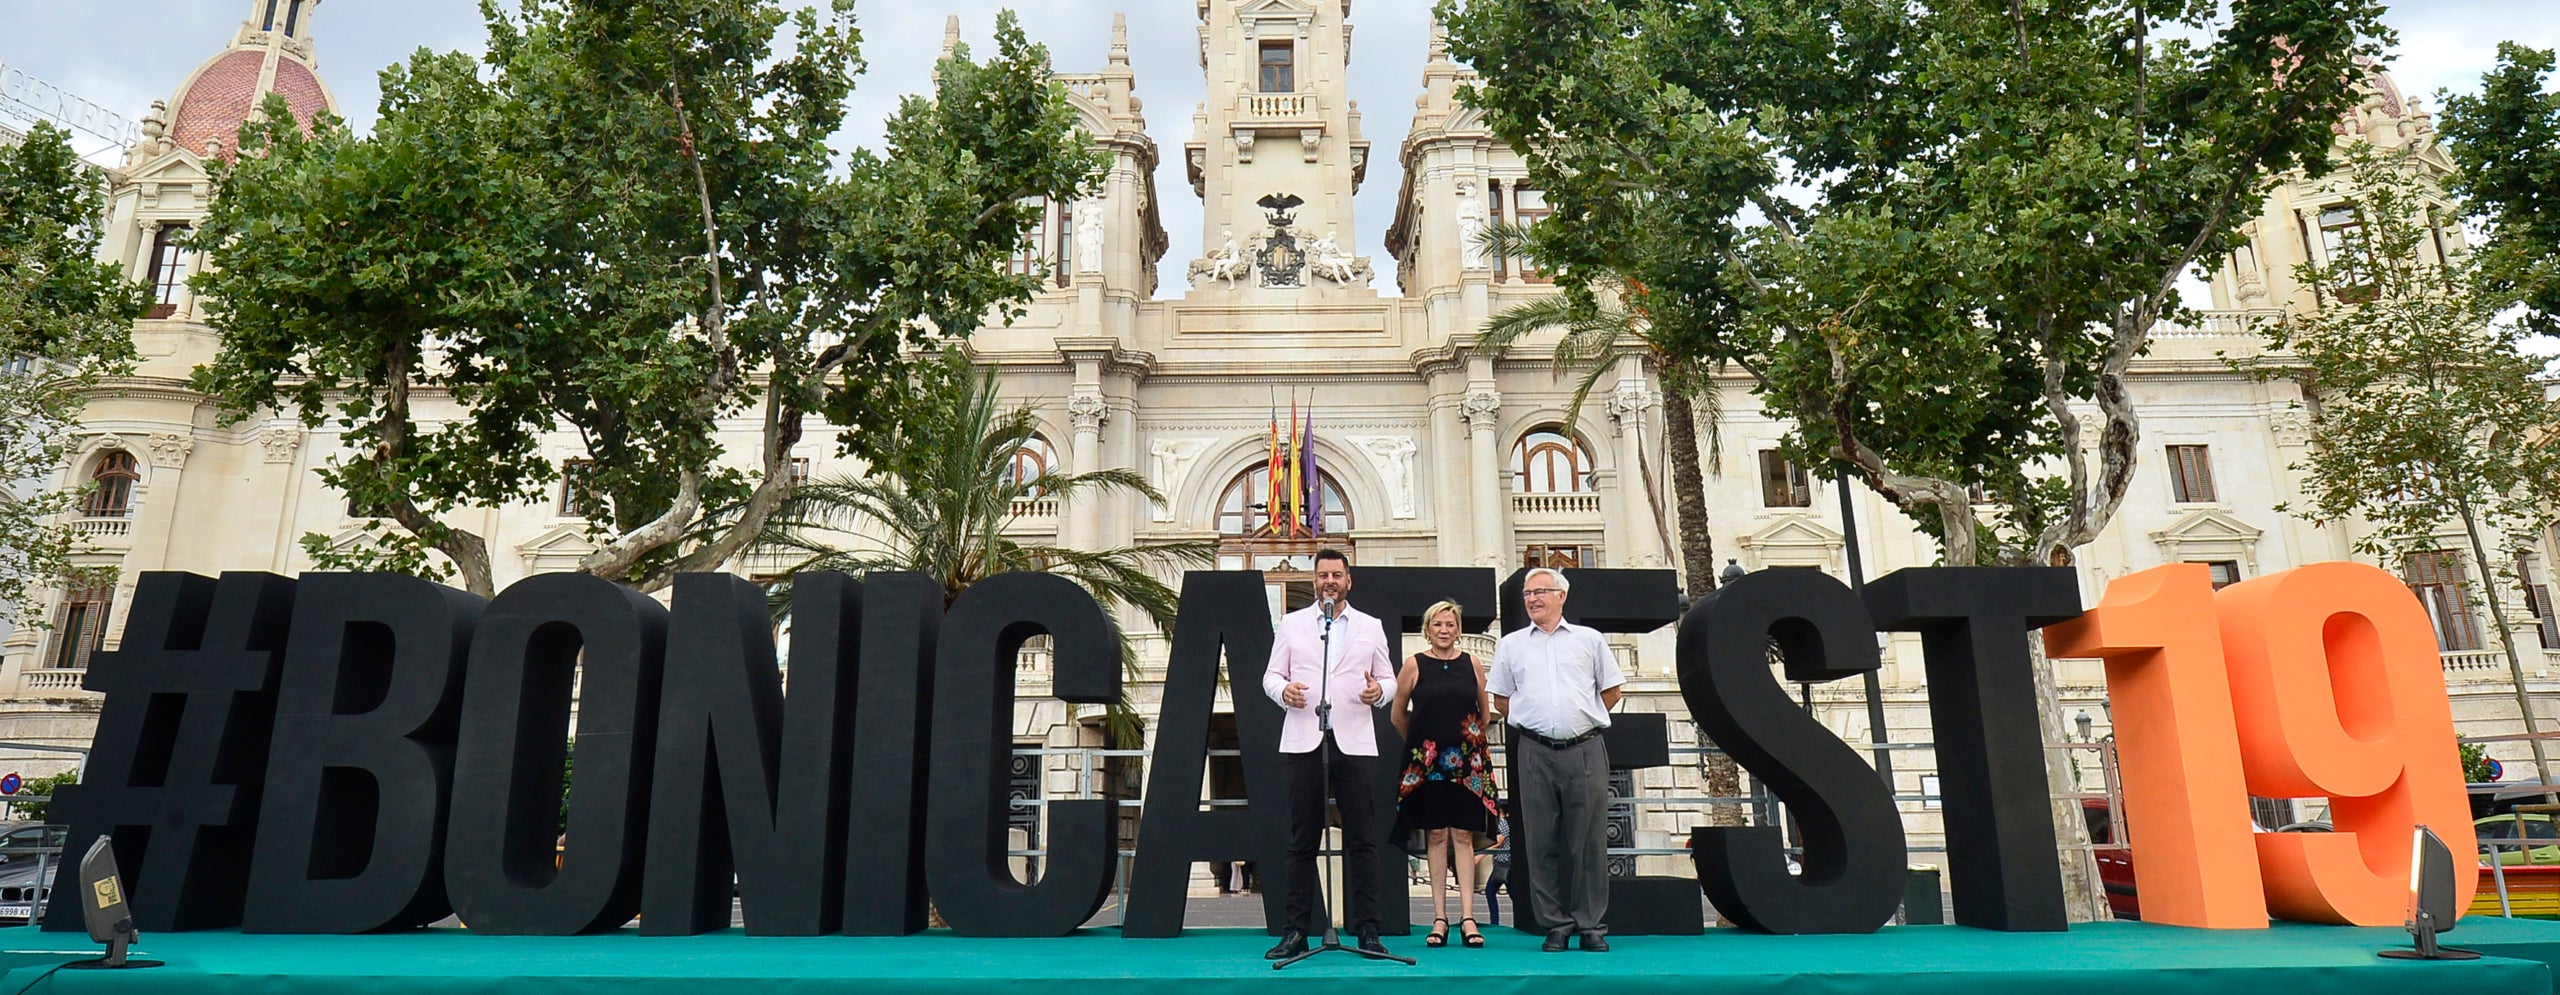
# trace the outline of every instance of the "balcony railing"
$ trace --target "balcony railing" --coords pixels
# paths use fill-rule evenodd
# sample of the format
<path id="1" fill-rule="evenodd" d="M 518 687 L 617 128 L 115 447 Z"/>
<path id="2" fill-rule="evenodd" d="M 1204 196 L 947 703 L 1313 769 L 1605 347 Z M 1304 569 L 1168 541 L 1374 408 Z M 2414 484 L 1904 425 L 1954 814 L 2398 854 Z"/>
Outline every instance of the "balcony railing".
<path id="1" fill-rule="evenodd" d="M 129 536 L 131 528 L 131 519 L 123 517 L 92 517 L 73 520 L 71 527 L 74 532 L 85 537 L 122 537 Z"/>
<path id="2" fill-rule="evenodd" d="M 1242 95 L 1242 116 L 1251 119 L 1299 120 L 1313 118 L 1316 113 L 1315 93 L 1247 93 Z"/>
<path id="3" fill-rule="evenodd" d="M 1012 502 L 1011 512 L 1014 519 L 1055 519 L 1059 513 L 1059 500 L 1051 495 L 1017 499 Z"/>
<path id="4" fill-rule="evenodd" d="M 2192 324 L 2175 322 L 2164 319 L 2153 325 L 2152 338 L 2161 340 L 2242 339 L 2260 340 L 2263 325 L 2282 318 L 2282 312 L 2273 310 L 2216 310 L 2198 312 Z"/>
<path id="5" fill-rule="evenodd" d="M 22 688 L 27 691 L 58 690 L 81 690 L 86 669 L 39 669 L 22 672 Z"/>
<path id="6" fill-rule="evenodd" d="M 1569 492 L 1565 493 L 1521 493 L 1513 495 L 1514 515 L 1525 517 L 1598 516 L 1601 512 L 1601 496 L 1595 492 Z"/>
<path id="7" fill-rule="evenodd" d="M 1065 74 L 1052 76 L 1053 80 L 1059 83 L 1073 95 L 1097 102 L 1103 99 L 1104 78 L 1098 74 Z"/>
<path id="8" fill-rule="evenodd" d="M 2509 674 L 2505 652 L 2493 648 L 2480 650 L 2444 651 L 2439 654 L 2444 672 L 2451 679 L 2501 679 Z M 2519 648 L 2520 657 L 2529 674 L 2538 674 L 2560 667 L 2560 651 L 2535 648 Z"/>

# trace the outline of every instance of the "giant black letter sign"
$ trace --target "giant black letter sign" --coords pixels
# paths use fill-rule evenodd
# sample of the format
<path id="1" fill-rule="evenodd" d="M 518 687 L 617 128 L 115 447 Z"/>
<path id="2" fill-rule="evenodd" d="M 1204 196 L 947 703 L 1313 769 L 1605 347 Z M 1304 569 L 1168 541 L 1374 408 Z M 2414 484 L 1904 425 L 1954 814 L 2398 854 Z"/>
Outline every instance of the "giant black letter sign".
<path id="1" fill-rule="evenodd" d="M 1186 572 L 1157 725 L 1157 738 L 1122 932 L 1127 937 L 1172 937 L 1182 932 L 1189 869 L 1198 861 L 1251 860 L 1266 868 L 1283 867 L 1287 818 L 1285 773 L 1278 750 L 1282 713 L 1260 690 L 1260 679 L 1274 638 L 1265 583 L 1260 571 Z M 1203 811 L 1199 804 L 1222 646 L 1233 696 L 1248 807 Z M 1265 888 L 1263 896 L 1267 923 L 1283 921 L 1285 897 L 1281 889 Z"/>
<path id="2" fill-rule="evenodd" d="M 2008 931 L 2058 931 L 2067 928 L 2032 665 L 2026 642 L 2030 631 L 2081 615 L 2074 571 L 2050 567 L 1907 568 L 1877 580 L 1863 594 L 1881 629 L 1922 633 L 1938 764 L 1942 778 L 1951 893 L 1957 924 Z"/>
<path id="3" fill-rule="evenodd" d="M 750 935 L 811 936 L 833 931 L 841 908 L 843 784 L 836 771 L 849 687 L 836 640 L 822 639 L 803 653 L 796 639 L 787 704 L 775 658 L 771 620 L 762 588 L 733 574 L 687 573 L 675 580 L 673 622 L 660 699 L 657 754 L 650 808 L 641 932 L 645 935 L 688 935 L 728 928 L 733 879 Z M 811 574 L 794 579 L 794 615 L 847 614 L 849 582 L 840 574 Z"/>
<path id="4" fill-rule="evenodd" d="M 952 605 L 944 625 L 935 679 L 928 815 L 927 878 L 932 900 L 955 932 L 969 936 L 1063 936 L 1098 912 L 1110 889 L 1115 861 L 1115 803 L 1104 799 L 1050 802 L 1047 855 L 1039 884 L 1026 886 L 1013 878 L 1006 853 L 1007 769 L 1018 655 L 1025 640 L 1046 632 L 1054 643 L 1053 696 L 1070 702 L 1100 704 L 1116 701 L 1121 679 L 1120 645 L 1115 628 L 1091 595 L 1062 576 L 1044 573 L 1000 573 L 971 585 Z"/>
<path id="5" fill-rule="evenodd" d="M 1794 703 L 1769 672 L 1767 653 L 1773 639 L 1784 656 L 1786 677 L 1795 682 L 1828 682 L 1880 667 L 1873 629 L 1857 596 L 1837 580 L 1815 571 L 1790 569 L 1755 572 L 1696 603 L 1681 624 L 1677 655 L 1680 686 L 1693 716 L 1738 762 L 1768 785 L 1788 807 L 1803 836 L 1802 874 L 1788 874 L 1776 827 L 1711 827 L 1695 830 L 1692 844 L 1701 884 L 1719 911 L 1752 930 L 1784 934 L 1870 932 L 1889 920 L 1900 901 L 1907 856 L 1904 833 L 1889 790 L 1858 755 Z"/>
<path id="6" fill-rule="evenodd" d="M 83 784 L 62 787 L 54 813 L 69 827 L 64 854 L 84 853 L 101 834 L 112 834 L 119 865 L 127 870 L 136 925 L 143 930 L 186 930 L 235 926 L 241 918 L 275 702 L 274 690 L 292 605 L 294 581 L 263 573 L 224 573 L 219 582 L 181 572 L 148 572 L 139 581 L 121 649 L 93 657 L 83 686 L 106 695 Z M 47 913 L 46 929 L 83 930 L 82 905 L 65 894 Z"/>
<path id="7" fill-rule="evenodd" d="M 471 636 L 486 600 L 410 576 L 382 573 L 310 573 L 300 578 L 285 656 L 243 932 L 276 933 L 349 933 L 422 926 L 451 914 L 442 873 L 461 684 Z"/>
<path id="8" fill-rule="evenodd" d="M 847 863 L 844 890 L 844 932 L 850 935 L 908 935 L 927 926 L 924 845 L 925 786 L 932 676 L 943 606 L 941 584 L 919 572 L 872 572 L 861 583 L 858 631 L 849 601 L 845 611 L 797 618 L 792 651 L 796 661 L 804 646 L 859 647 L 849 781 L 861 817 L 848 819 L 846 853 L 861 856 Z"/>
<path id="9" fill-rule="evenodd" d="M 454 784 L 482 801 L 453 807 L 445 878 L 456 910 L 473 930 L 493 934 L 565 935 L 617 928 L 638 912 L 651 767 L 667 612 L 653 600 L 608 581 L 582 574 L 544 574 L 517 581 L 489 604 L 473 643 L 465 685 Z M 565 847 L 555 870 L 563 764 L 573 685 L 578 688 L 577 768 L 570 792 Z"/>

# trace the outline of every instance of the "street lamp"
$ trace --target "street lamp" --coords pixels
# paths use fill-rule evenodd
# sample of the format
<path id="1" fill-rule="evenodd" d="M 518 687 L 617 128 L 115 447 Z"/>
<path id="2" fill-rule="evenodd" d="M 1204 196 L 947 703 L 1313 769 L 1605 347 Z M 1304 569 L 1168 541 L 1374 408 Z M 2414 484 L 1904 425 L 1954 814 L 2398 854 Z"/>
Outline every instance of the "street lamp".
<path id="1" fill-rule="evenodd" d="M 2092 716 L 2085 708 L 2079 710 L 2074 720 L 2077 729 L 2079 742 L 2090 742 L 2094 721 Z"/>

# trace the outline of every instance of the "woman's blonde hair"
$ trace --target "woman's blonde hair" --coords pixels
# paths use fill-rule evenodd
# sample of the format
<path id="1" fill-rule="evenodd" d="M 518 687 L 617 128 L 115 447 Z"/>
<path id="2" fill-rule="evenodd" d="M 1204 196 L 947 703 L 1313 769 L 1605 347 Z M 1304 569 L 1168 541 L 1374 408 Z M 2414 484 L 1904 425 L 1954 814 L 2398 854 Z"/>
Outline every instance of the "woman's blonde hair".
<path id="1" fill-rule="evenodd" d="M 1456 616 L 1455 620 L 1463 633 L 1465 621 L 1461 606 L 1453 600 L 1444 599 L 1429 606 L 1422 615 L 1422 625 L 1426 632 L 1432 619 L 1444 611 L 1452 613 Z"/>

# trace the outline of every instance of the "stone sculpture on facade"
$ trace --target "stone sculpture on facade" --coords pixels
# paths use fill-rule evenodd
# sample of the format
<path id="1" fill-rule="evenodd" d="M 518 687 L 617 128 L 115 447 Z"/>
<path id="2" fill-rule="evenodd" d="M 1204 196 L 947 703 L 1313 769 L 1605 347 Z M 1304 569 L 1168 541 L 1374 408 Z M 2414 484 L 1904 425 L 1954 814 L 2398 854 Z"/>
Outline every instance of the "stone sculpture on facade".
<path id="1" fill-rule="evenodd" d="M 1346 440 L 1364 454 L 1386 484 L 1394 518 L 1411 519 L 1416 515 L 1414 462 L 1419 446 L 1411 436 L 1394 435 L 1390 436 L 1350 436 Z"/>
<path id="2" fill-rule="evenodd" d="M 1466 269 L 1484 269 L 1488 266 L 1484 242 L 1485 234 L 1490 226 L 1490 216 L 1484 200 L 1477 196 L 1474 181 L 1462 178 L 1457 183 L 1456 221 Z"/>
<path id="3" fill-rule="evenodd" d="M 1102 255 L 1109 202 L 1105 196 L 1097 195 L 1077 204 L 1078 209 L 1075 213 L 1076 233 L 1076 269 L 1080 272 L 1099 272 L 1102 268 Z"/>
<path id="4" fill-rule="evenodd" d="M 1153 520 L 1160 522 L 1175 521 L 1174 508 L 1169 502 L 1178 491 L 1191 464 L 1217 440 L 1208 438 L 1158 438 L 1149 443 L 1151 464 L 1150 483 L 1167 501 L 1153 503 Z"/>
<path id="5" fill-rule="evenodd" d="M 1368 259 L 1353 256 L 1340 247 L 1336 230 L 1328 229 L 1324 235 L 1311 243 L 1306 250 L 1307 266 L 1313 275 L 1344 285 L 1366 285 L 1371 277 L 1371 268 Z"/>
<path id="6" fill-rule="evenodd" d="M 1222 230 L 1223 245 L 1211 250 L 1206 257 L 1191 263 L 1189 274 L 1195 286 L 1206 281 L 1225 281 L 1229 289 L 1233 289 L 1238 281 L 1252 275 L 1253 259 L 1242 248 L 1231 230 Z"/>

